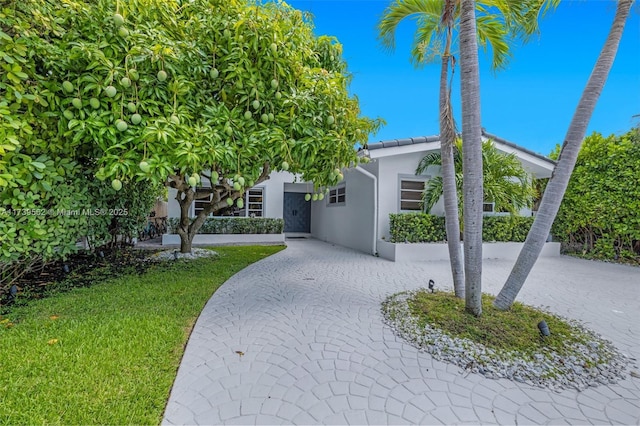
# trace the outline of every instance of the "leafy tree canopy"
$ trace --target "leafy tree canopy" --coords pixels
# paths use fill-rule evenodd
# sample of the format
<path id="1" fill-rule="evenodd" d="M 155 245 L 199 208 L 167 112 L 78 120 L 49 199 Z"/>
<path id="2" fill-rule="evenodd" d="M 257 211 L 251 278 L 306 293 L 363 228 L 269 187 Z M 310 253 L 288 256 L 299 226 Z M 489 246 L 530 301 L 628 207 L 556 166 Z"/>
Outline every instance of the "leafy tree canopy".
<path id="1" fill-rule="evenodd" d="M 178 201 L 186 207 L 196 198 L 211 197 L 204 216 L 236 202 L 241 206 L 243 190 L 266 179 L 272 170 L 288 170 L 315 184 L 316 189 L 336 183 L 342 176 L 339 169 L 358 161 L 353 144 L 364 143 L 382 122 L 361 117 L 357 99 L 348 94 L 349 75 L 336 38 L 315 36 L 309 17 L 282 2 L 261 4 L 246 0 L 69 0 L 62 3 L 55 0 L 10 0 L 0 13 L 2 46 L 0 83 L 5 94 L 0 103 L 0 184 L 25 193 L 26 205 L 42 205 L 42 194 L 60 187 L 72 176 L 88 171 L 117 191 L 138 181 L 170 185 L 178 190 Z M 183 219 L 181 229 L 193 236 L 199 225 Z M 18 196 L 4 194 L 12 204 Z M 200 184 L 203 177 L 212 185 Z M 209 190 L 195 188 L 210 185 Z"/>
<path id="2" fill-rule="evenodd" d="M 256 183 L 267 170 L 289 170 L 318 185 L 336 183 L 336 170 L 356 160 L 353 143 L 365 142 L 378 123 L 359 116 L 357 99 L 348 96 L 346 66 L 341 57 L 341 47 L 334 38 L 313 36 L 311 25 L 302 13 L 282 3 L 254 4 L 239 0 L 203 0 L 187 1 L 145 0 L 83 2 L 69 1 L 64 10 L 48 6 L 50 30 L 36 53 L 42 57 L 52 112 L 62 114 L 58 126 L 60 145 L 80 147 L 89 142 L 99 149 L 98 178 L 125 181 L 134 177 L 163 182 L 169 177 L 180 190 L 187 191 L 203 171 L 212 170 L 217 172 L 225 193 L 232 194 L 233 186 L 222 177 L 243 177 L 244 184 Z"/>

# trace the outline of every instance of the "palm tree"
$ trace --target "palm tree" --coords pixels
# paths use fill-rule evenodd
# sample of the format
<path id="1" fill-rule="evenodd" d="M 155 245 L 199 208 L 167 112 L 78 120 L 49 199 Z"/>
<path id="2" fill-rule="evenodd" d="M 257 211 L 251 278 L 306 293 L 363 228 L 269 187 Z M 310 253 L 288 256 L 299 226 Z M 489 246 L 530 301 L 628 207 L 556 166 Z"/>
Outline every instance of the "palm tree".
<path id="1" fill-rule="evenodd" d="M 453 151 L 453 144 L 456 132 L 450 98 L 451 87 L 448 82 L 450 65 L 452 77 L 455 66 L 455 59 L 452 48 L 454 32 L 460 13 L 459 0 L 395 0 L 384 12 L 378 25 L 379 35 L 383 45 L 390 49 L 395 47 L 395 31 L 400 22 L 407 18 L 416 18 L 418 26 L 411 53 L 412 62 L 419 68 L 439 55 L 441 59 L 439 102 L 440 118 L 439 122 L 442 158 L 442 168 L 446 231 L 456 297 L 464 297 L 464 273 L 460 245 L 460 232 L 458 212 L 458 200 L 455 192 L 456 184 Z M 509 41 L 520 36 L 525 41 L 538 30 L 538 17 L 543 14 L 550 5 L 556 6 L 559 0 L 482 0 L 477 6 L 481 14 L 478 20 L 478 43 L 485 48 L 490 44 L 493 54 L 492 69 L 497 69 L 505 66 L 509 55 Z M 495 8 L 501 13 L 492 13 Z"/>
<path id="2" fill-rule="evenodd" d="M 464 230 L 465 302 L 466 311 L 476 316 L 480 316 L 482 312 L 481 294 L 482 256 L 483 173 L 481 112 L 480 107 L 480 90 L 479 69 L 475 6 L 475 0 L 461 0 L 460 35 L 461 101 L 462 112 L 463 158 L 463 176 L 467 177 L 463 180 L 463 202 L 465 207 L 463 213 Z"/>
<path id="3" fill-rule="evenodd" d="M 530 207 L 536 192 L 531 178 L 513 153 L 508 154 L 500 152 L 491 140 L 487 140 L 482 143 L 483 169 L 483 202 L 494 202 L 496 211 L 503 211 L 516 215 L 523 207 Z M 423 210 L 428 213 L 443 195 L 443 181 L 441 176 L 436 176 L 428 181 L 422 196 Z M 457 139 L 454 148 L 454 159 L 458 205 L 462 208 L 462 184 L 463 180 L 462 167 L 462 139 Z M 423 174 L 429 166 L 441 165 L 441 153 L 433 152 L 423 157 L 416 170 L 416 174 Z"/>
<path id="4" fill-rule="evenodd" d="M 412 59 L 415 65 L 421 66 L 430 59 L 429 49 L 435 49 L 440 39 L 444 38 L 444 48 L 440 53 L 441 59 L 439 102 L 439 120 L 442 160 L 442 179 L 444 195 L 446 233 L 455 294 L 457 297 L 464 298 L 464 274 L 460 241 L 460 229 L 458 213 L 458 200 L 455 192 L 456 184 L 452 144 L 456 134 L 450 98 L 449 64 L 453 73 L 455 61 L 451 51 L 455 13 L 455 0 L 436 1 L 432 0 L 396 0 L 384 13 L 378 26 L 383 45 L 393 49 L 395 42 L 395 31 L 399 23 L 407 17 L 415 16 L 419 18 L 418 29 L 412 50 Z"/>
<path id="5" fill-rule="evenodd" d="M 537 259 L 547 238 L 565 192 L 592 114 L 615 58 L 626 21 L 628 17 L 633 0 L 619 0 L 611 29 L 582 95 L 570 124 L 557 164 L 544 192 L 538 212 L 515 264 L 506 282 L 494 302 L 496 308 L 506 310 L 512 305 Z"/>

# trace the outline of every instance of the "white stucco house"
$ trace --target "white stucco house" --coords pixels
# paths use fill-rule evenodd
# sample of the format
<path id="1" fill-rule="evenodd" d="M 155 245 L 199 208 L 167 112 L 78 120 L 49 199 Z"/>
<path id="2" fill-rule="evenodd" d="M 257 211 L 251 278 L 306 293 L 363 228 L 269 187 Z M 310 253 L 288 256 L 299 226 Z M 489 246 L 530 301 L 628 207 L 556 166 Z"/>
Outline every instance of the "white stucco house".
<path id="1" fill-rule="evenodd" d="M 329 194 L 321 201 L 305 202 L 304 195 L 314 190 L 311 184 L 295 182 L 295 175 L 285 172 L 274 172 L 268 180 L 247 191 L 244 209 L 234 212 L 239 216 L 250 216 L 283 218 L 287 237 L 306 236 L 373 254 L 378 254 L 380 245 L 389 239 L 389 213 L 420 211 L 419 200 L 424 184 L 439 172 L 437 166 L 422 175 L 416 176 L 415 171 L 420 160 L 425 154 L 441 149 L 438 135 L 385 141 L 370 144 L 358 154 L 370 157 L 370 163 L 344 170 L 344 180 L 330 190 Z M 483 131 L 483 138 L 492 140 L 499 151 L 515 154 L 527 171 L 537 178 L 546 178 L 551 176 L 555 163 L 549 159 L 496 136 Z M 179 217 L 180 211 L 175 196 L 175 190 L 170 189 L 168 211 L 169 217 Z M 444 214 L 442 200 L 431 211 L 435 214 Z M 192 207 L 192 217 L 198 212 L 200 204 L 196 201 Z M 522 215 L 530 215 L 531 211 L 521 211 Z"/>

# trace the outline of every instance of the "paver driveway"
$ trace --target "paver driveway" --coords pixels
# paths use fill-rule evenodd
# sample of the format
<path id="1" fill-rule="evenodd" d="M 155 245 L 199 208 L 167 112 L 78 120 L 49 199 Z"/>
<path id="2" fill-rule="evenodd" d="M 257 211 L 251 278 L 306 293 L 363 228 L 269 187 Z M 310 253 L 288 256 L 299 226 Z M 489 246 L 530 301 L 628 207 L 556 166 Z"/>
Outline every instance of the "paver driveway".
<path id="1" fill-rule="evenodd" d="M 201 314 L 189 342 L 165 413 L 164 424 L 451 424 L 468 423 L 533 424 L 606 424 L 611 423 L 636 424 L 640 423 L 640 379 L 630 378 L 613 385 L 590 388 L 582 392 L 567 390 L 557 393 L 502 379 L 492 380 L 476 374 L 461 374 L 458 367 L 438 361 L 398 339 L 382 321 L 380 302 L 389 294 L 422 286 L 432 277 L 441 289 L 450 274 L 448 262 L 395 263 L 318 241 L 289 241 L 287 249 L 236 274 L 216 292 Z M 640 269 L 563 257 L 539 260 L 521 293 L 520 300 L 536 305 L 547 306 L 556 313 L 581 320 L 616 344 L 624 353 L 640 359 Z M 483 277 L 485 291 L 496 293 L 508 274 L 511 261 L 485 260 Z"/>

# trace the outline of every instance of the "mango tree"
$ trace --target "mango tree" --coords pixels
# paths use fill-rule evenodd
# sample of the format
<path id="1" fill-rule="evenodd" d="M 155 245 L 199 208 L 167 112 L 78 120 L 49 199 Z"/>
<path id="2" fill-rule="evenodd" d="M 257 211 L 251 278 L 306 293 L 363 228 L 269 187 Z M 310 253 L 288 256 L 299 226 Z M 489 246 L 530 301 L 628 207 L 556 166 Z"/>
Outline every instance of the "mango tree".
<path id="1" fill-rule="evenodd" d="M 192 239 L 208 215 L 235 204 L 242 209 L 244 190 L 269 178 L 271 171 L 288 170 L 313 183 L 316 193 L 339 181 L 341 169 L 358 160 L 353 145 L 366 142 L 368 135 L 378 127 L 379 121 L 360 117 L 357 99 L 348 95 L 349 76 L 336 39 L 328 37 L 315 37 L 309 17 L 283 3 L 256 4 L 248 1 L 195 0 L 187 2 L 161 0 L 100 1 L 73 1 L 54 15 L 65 31 L 50 39 L 44 64 L 57 93 L 65 95 L 55 112 L 59 114 L 59 130 L 70 144 L 81 142 L 97 148 L 99 168 L 95 176 L 118 190 L 136 180 L 165 183 L 176 189 L 182 215 L 178 229 L 182 252 L 190 252 Z M 196 198 L 211 200 L 195 219 L 188 218 L 189 207 Z"/>
<path id="2" fill-rule="evenodd" d="M 76 241 L 86 227 L 86 217 L 54 214 L 59 211 L 74 211 L 87 204 L 88 195 L 85 183 L 81 176 L 82 168 L 67 147 L 56 142 L 56 120 L 49 111 L 52 94 L 48 81 L 42 77 L 40 66 L 42 62 L 35 60 L 34 54 L 42 44 L 42 35 L 49 33 L 56 21 L 44 22 L 34 9 L 27 9 L 25 4 L 19 2 L 11 6 L 4 5 L 0 11 L 0 295 L 18 277 L 34 266 L 56 257 L 63 257 L 74 251 Z"/>
<path id="3" fill-rule="evenodd" d="M 66 2 L 67 8 L 62 9 L 59 3 L 51 1 L 6 1 L 0 9 L 0 296 L 14 280 L 34 267 L 58 258 L 63 258 L 78 249 L 76 242 L 85 235 L 93 247 L 100 246 L 125 236 L 137 235 L 140 218 L 146 216 L 158 193 L 153 185 L 130 185 L 126 191 L 116 193 L 111 187 L 93 179 L 101 153 L 92 141 L 81 138 L 70 138 L 61 126 L 69 95 L 63 88 L 69 89 L 69 83 L 62 84 L 58 75 L 54 74 L 56 59 L 65 55 L 59 42 L 68 32 L 68 16 L 81 8 L 78 2 Z M 124 216 L 112 215 L 110 211 L 127 212 Z M 83 106 L 72 99 L 71 105 Z"/>

